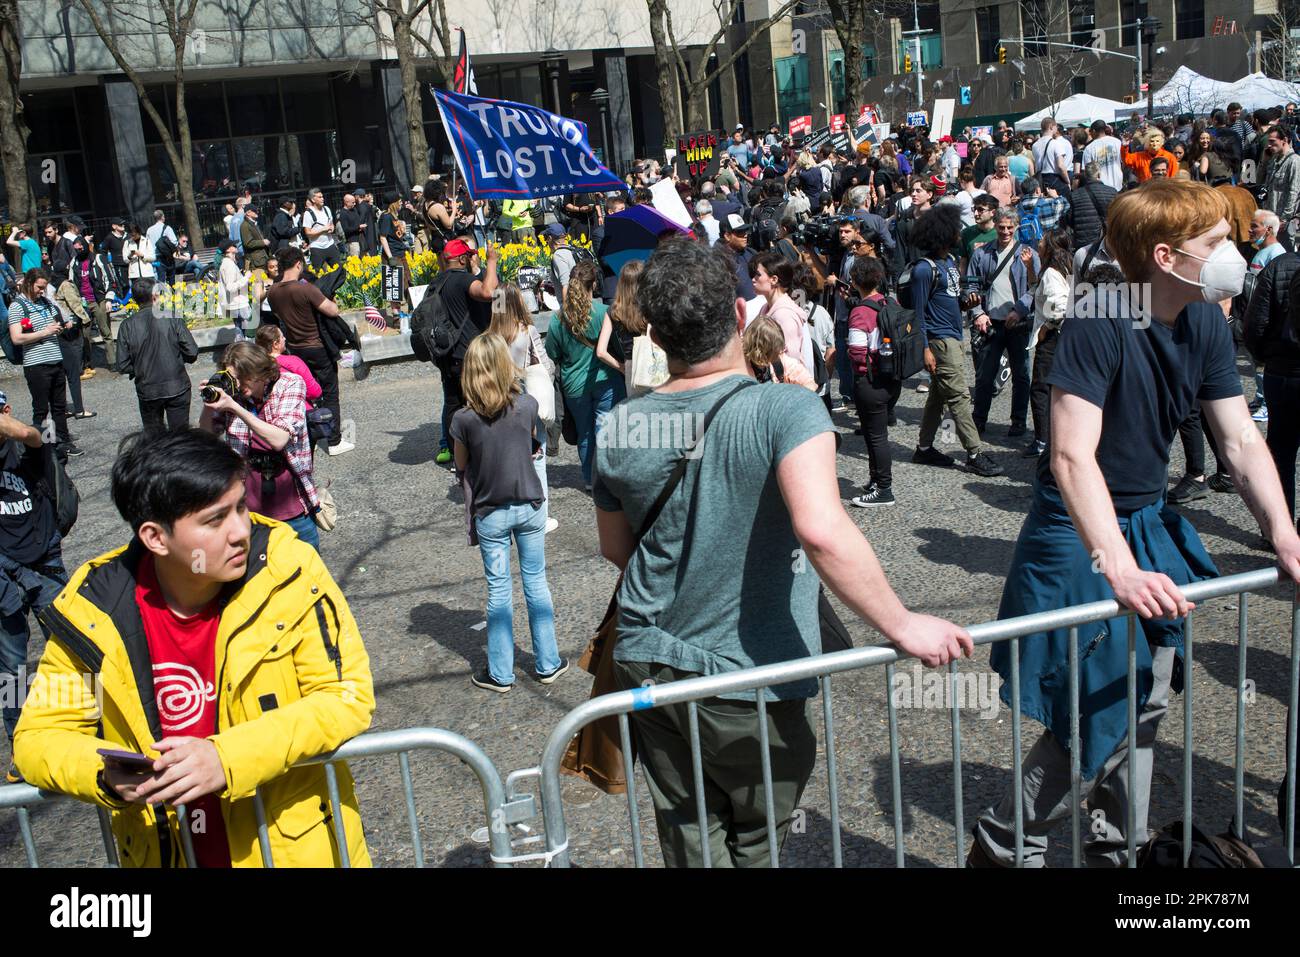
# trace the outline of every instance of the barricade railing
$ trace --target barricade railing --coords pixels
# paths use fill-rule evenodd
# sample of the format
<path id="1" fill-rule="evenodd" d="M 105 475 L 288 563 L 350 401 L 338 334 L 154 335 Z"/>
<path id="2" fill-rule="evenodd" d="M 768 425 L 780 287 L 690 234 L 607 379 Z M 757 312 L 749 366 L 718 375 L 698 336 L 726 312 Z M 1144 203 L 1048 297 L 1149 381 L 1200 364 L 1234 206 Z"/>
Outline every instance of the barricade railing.
<path id="1" fill-rule="evenodd" d="M 569 839 L 562 798 L 561 763 L 569 743 L 583 727 L 601 718 L 618 717 L 627 783 L 627 800 L 635 866 L 644 866 L 628 714 L 666 705 L 686 704 L 702 863 L 711 866 L 696 702 L 724 694 L 768 688 L 799 680 L 818 679 L 822 700 L 833 866 L 843 866 L 831 683 L 832 675 L 884 665 L 888 706 L 891 792 L 896 867 L 905 865 L 898 723 L 893 693 L 895 664 L 905 658 L 889 646 L 872 646 L 718 675 L 639 687 L 594 698 L 567 713 L 546 741 L 539 771 L 549 864 L 569 866 Z M 1014 782 L 1015 864 L 1024 862 L 1024 800 L 1021 767 L 1021 712 L 1019 688 L 1019 639 L 1042 632 L 1067 628 L 1070 712 L 1071 860 L 1075 868 L 1082 864 L 1079 672 L 1079 627 L 1125 615 L 1127 619 L 1127 753 L 1137 752 L 1137 622 L 1132 613 L 1109 600 L 972 626 L 968 630 L 977 645 L 1011 642 L 1009 688 L 1012 712 L 1012 774 Z M 1277 585 L 1278 570 L 1270 568 L 1194 583 L 1181 590 L 1194 603 L 1231 595 L 1239 596 L 1235 760 L 1235 834 L 1243 835 L 1247 634 L 1247 594 Z M 1285 840 L 1293 865 L 1295 841 L 1297 719 L 1300 714 L 1300 611 L 1293 596 L 1292 603 L 1286 755 Z M 1183 863 L 1190 857 L 1192 812 L 1194 611 L 1186 618 L 1182 779 Z M 962 738 L 956 662 L 947 666 L 952 748 L 955 865 L 964 866 L 966 843 L 962 793 Z M 755 713 L 771 867 L 779 866 L 765 700 L 759 693 Z M 1127 866 L 1136 867 L 1136 802 L 1128 802 Z"/>
<path id="2" fill-rule="evenodd" d="M 339 762 L 397 754 L 416 868 L 424 866 L 424 849 L 409 758 L 413 752 L 433 751 L 451 754 L 470 767 L 481 787 L 490 861 L 497 867 L 507 867 L 515 861 L 533 859 L 528 855 L 514 857 L 509 826 L 531 819 L 536 813 L 536 802 L 531 794 L 512 796 L 493 762 L 478 744 L 454 732 L 435 728 L 413 728 L 362 734 L 331 753 L 300 762 L 297 766 L 324 765 L 333 823 L 342 866 L 351 867 L 335 764 Z M 59 802 L 79 804 L 69 796 L 42 791 L 26 783 L 0 787 L 0 810 L 16 809 L 19 834 L 29 867 L 40 866 L 29 813 L 33 807 Z M 264 867 L 274 867 L 266 814 L 260 787 L 253 798 L 260 850 Z M 109 823 L 109 812 L 96 807 L 108 866 L 119 866 L 115 841 Z M 177 806 L 185 862 L 189 865 L 195 860 L 186 807 Z"/>

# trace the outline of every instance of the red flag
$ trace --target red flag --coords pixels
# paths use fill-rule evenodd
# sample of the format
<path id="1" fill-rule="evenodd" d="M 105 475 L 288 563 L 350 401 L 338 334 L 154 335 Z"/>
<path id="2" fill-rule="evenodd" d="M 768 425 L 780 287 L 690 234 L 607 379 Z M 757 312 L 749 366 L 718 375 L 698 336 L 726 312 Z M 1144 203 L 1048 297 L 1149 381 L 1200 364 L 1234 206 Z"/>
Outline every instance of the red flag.
<path id="1" fill-rule="evenodd" d="M 463 28 L 456 28 L 459 35 L 459 49 L 453 77 L 453 92 L 478 96 L 476 81 L 468 53 L 465 34 Z"/>

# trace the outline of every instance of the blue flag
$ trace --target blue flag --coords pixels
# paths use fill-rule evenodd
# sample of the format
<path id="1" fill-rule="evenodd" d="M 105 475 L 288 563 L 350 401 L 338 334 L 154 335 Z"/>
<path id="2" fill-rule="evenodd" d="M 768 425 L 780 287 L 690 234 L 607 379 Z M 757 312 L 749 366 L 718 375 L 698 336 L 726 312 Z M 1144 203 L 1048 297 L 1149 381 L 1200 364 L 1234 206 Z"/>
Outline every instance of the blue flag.
<path id="1" fill-rule="evenodd" d="M 435 98 L 454 156 L 472 199 L 528 199 L 578 192 L 627 190 L 623 181 L 596 160 L 587 138 L 587 125 L 533 106 L 507 101 L 434 90 Z"/>

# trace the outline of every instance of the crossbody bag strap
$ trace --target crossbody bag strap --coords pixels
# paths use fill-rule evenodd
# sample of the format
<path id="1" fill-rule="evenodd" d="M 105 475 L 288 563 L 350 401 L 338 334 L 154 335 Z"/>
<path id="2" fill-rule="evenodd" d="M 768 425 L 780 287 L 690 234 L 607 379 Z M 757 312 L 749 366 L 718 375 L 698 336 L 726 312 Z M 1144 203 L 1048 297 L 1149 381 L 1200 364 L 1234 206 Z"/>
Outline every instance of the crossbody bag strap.
<path id="1" fill-rule="evenodd" d="M 698 435 L 681 453 L 667 482 L 649 509 L 636 536 L 637 544 L 650 531 L 665 506 L 683 480 L 693 452 L 698 448 L 715 416 L 726 403 L 739 392 L 746 388 L 758 384 L 751 379 L 741 383 L 720 398 L 706 414 Z"/>

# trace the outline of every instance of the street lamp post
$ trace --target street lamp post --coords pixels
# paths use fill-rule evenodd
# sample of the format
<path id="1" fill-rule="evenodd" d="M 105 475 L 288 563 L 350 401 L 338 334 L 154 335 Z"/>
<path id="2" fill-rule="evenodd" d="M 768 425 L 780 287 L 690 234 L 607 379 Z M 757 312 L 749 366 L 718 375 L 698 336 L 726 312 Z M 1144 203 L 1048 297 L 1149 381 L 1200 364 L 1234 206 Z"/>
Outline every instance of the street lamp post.
<path id="1" fill-rule="evenodd" d="M 610 94 L 603 88 L 597 88 L 591 95 L 590 100 L 597 104 L 600 112 L 601 123 L 602 141 L 604 148 L 604 154 L 605 165 L 612 170 L 613 153 L 608 124 L 608 106 L 610 99 Z"/>
<path id="2" fill-rule="evenodd" d="M 1140 55 L 1142 41 L 1146 41 L 1147 49 L 1148 73 L 1147 83 L 1148 87 L 1148 121 L 1154 113 L 1154 85 L 1152 81 L 1155 72 L 1154 65 L 1155 54 L 1154 43 L 1162 22 L 1156 17 L 1150 16 L 1139 21 L 1141 28 L 1141 37 L 1138 43 L 1138 51 Z"/>
<path id="3" fill-rule="evenodd" d="M 557 115 L 563 115 L 564 111 L 562 107 L 560 89 L 560 64 L 566 59 L 565 55 L 551 48 L 542 57 L 542 63 L 547 75 L 551 81 L 554 105 L 554 110 Z"/>

